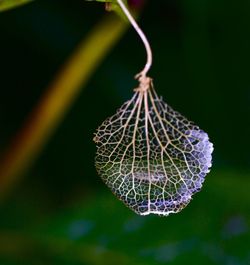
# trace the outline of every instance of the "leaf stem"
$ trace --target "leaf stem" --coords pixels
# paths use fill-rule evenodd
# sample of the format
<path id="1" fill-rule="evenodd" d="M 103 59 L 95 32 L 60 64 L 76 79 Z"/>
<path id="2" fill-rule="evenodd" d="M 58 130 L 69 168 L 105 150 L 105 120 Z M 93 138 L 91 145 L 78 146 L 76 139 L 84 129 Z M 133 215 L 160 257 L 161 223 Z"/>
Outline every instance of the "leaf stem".
<path id="1" fill-rule="evenodd" d="M 136 75 L 135 78 L 139 80 L 145 80 L 145 79 L 147 76 L 147 74 L 152 64 L 152 51 L 148 40 L 144 33 L 139 26 L 131 14 L 126 6 L 123 2 L 123 0 L 117 0 L 117 2 L 128 19 L 140 37 L 145 47 L 147 55 L 147 60 L 143 70 Z"/>

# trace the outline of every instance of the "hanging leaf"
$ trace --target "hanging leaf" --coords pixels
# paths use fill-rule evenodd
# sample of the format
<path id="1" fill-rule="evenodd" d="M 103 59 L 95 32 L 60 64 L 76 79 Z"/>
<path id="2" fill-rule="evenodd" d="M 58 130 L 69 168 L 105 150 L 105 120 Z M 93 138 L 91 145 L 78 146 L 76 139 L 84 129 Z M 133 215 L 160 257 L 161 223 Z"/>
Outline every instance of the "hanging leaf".
<path id="1" fill-rule="evenodd" d="M 200 190 L 206 175 L 210 170 L 212 157 L 213 146 L 208 139 L 208 135 L 192 122 L 174 110 L 159 97 L 154 90 L 152 80 L 150 87 L 145 90 L 140 88 L 135 90 L 134 96 L 128 101 L 111 117 L 105 120 L 98 129 L 94 139 L 97 145 L 96 166 L 98 172 L 102 179 L 118 198 L 123 201 L 126 205 L 138 214 L 142 215 L 155 214 L 168 216 L 171 213 L 176 213 L 182 210 L 190 201 L 193 195 Z"/>
<path id="2" fill-rule="evenodd" d="M 34 0 L 0 0 L 0 12 L 5 11 L 9 9 L 11 9 L 19 6 L 30 2 Z"/>

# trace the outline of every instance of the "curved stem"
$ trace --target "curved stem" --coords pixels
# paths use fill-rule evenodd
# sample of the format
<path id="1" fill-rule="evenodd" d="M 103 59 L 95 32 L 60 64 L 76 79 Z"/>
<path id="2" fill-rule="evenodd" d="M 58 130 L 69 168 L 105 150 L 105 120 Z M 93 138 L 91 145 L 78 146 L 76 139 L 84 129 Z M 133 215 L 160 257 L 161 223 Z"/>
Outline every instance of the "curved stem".
<path id="1" fill-rule="evenodd" d="M 117 0 L 117 2 L 128 19 L 140 37 L 145 47 L 147 55 L 147 60 L 144 69 L 136 75 L 136 78 L 139 79 L 143 76 L 143 80 L 147 75 L 147 71 L 148 72 L 152 64 L 152 51 L 148 40 L 144 33 L 139 26 L 125 5 L 122 0 Z"/>

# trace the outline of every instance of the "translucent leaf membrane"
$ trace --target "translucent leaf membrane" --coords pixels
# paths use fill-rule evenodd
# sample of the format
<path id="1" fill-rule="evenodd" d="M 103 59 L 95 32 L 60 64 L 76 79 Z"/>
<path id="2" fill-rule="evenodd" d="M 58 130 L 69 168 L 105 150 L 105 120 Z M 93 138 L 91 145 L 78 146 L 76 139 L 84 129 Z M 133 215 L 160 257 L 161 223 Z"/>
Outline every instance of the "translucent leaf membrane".
<path id="1" fill-rule="evenodd" d="M 94 139 L 97 145 L 96 166 L 98 172 L 103 180 L 118 198 L 124 202 L 127 206 L 140 215 L 155 214 L 166 216 L 171 213 L 176 213 L 183 209 L 190 201 L 193 195 L 201 189 L 203 181 L 211 166 L 213 146 L 209 141 L 208 135 L 192 122 L 188 120 L 169 106 L 160 98 L 157 95 L 152 87 L 145 91 L 136 91 L 131 100 L 127 101 L 115 114 L 104 121 L 98 129 Z"/>

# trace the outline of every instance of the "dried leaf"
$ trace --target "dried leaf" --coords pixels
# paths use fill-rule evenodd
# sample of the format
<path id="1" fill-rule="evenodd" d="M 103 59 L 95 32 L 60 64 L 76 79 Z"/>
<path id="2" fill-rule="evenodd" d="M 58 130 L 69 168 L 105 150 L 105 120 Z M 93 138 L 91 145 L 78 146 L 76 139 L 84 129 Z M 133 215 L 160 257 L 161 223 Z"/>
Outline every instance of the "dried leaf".
<path id="1" fill-rule="evenodd" d="M 94 139 L 97 145 L 96 166 L 98 172 L 103 180 L 116 196 L 135 212 L 141 215 L 153 214 L 166 215 L 179 212 L 190 202 L 192 195 L 200 190 L 206 174 L 210 171 L 212 155 L 213 145 L 209 142 L 208 135 L 192 122 L 188 120 L 165 103 L 162 99 L 158 97 L 152 86 L 151 88 L 145 91 L 136 91 L 132 99 L 128 101 L 118 110 L 116 114 L 104 121 L 98 129 Z"/>

